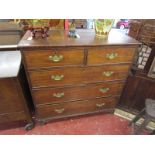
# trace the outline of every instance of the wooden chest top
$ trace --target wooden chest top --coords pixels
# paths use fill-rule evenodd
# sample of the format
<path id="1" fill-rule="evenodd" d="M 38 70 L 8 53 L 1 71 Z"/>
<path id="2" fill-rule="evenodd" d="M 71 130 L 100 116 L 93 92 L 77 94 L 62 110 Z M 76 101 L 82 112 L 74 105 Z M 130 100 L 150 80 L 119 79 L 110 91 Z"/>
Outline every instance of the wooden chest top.
<path id="1" fill-rule="evenodd" d="M 140 44 L 139 42 L 132 38 L 122 33 L 117 30 L 114 30 L 112 29 L 107 38 L 97 38 L 95 35 L 95 31 L 93 30 L 77 30 L 78 35 L 79 33 L 80 38 L 72 38 L 68 37 L 68 31 L 62 30 L 56 30 L 50 31 L 50 36 L 44 39 L 40 38 L 33 39 L 31 40 L 27 39 L 31 36 L 31 32 L 29 31 L 27 31 L 27 32 L 19 43 L 18 46 L 20 48 L 36 48 L 36 47 L 40 48 L 57 47 L 66 47 L 87 46 L 85 47 L 94 46 L 100 46 L 105 45 L 103 46 L 110 45 L 132 45 L 134 46 Z"/>

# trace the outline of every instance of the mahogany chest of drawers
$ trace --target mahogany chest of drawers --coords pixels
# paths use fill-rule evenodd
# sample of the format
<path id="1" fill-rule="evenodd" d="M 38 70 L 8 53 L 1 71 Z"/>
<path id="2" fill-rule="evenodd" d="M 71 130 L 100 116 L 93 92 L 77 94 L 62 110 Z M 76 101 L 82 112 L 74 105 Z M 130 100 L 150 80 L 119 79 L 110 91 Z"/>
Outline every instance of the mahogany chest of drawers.
<path id="1" fill-rule="evenodd" d="M 28 31 L 18 45 L 22 52 L 24 64 L 27 71 L 27 76 L 35 107 L 35 112 L 37 120 L 44 123 L 50 120 L 67 117 L 100 112 L 106 111 L 108 112 L 112 112 L 118 102 L 134 56 L 136 50 L 139 44 L 137 41 L 116 31 L 112 30 L 107 38 L 102 39 L 100 38 L 96 38 L 93 30 L 81 30 L 77 31 L 81 38 L 68 38 L 68 31 L 51 31 L 49 38 L 43 39 L 39 38 L 30 40 L 30 31 Z"/>

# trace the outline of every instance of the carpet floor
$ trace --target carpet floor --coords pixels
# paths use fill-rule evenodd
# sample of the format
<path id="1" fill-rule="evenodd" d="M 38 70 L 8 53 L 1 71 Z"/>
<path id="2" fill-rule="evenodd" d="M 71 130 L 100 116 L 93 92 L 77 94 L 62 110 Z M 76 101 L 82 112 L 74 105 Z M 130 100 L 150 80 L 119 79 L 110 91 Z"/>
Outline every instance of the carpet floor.
<path id="1" fill-rule="evenodd" d="M 47 123 L 46 125 L 39 125 L 37 122 L 33 129 L 29 131 L 25 131 L 22 127 L 7 129 L 0 130 L 0 135 L 131 135 L 132 133 L 132 128 L 127 126 L 128 124 L 128 120 L 112 114 L 101 114 L 97 115 L 87 116 L 73 118 L 69 119 Z M 142 133 L 145 134 L 147 134 L 147 132 Z"/>

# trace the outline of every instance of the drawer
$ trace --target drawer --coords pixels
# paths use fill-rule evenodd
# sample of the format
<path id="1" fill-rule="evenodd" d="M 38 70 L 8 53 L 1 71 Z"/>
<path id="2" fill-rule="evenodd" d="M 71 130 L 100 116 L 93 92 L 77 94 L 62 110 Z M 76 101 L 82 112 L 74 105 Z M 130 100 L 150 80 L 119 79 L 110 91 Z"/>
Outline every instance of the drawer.
<path id="1" fill-rule="evenodd" d="M 99 97 L 104 97 L 116 95 L 120 95 L 123 85 L 124 87 L 124 82 L 109 82 L 105 83 L 97 84 L 92 84 L 85 86 L 72 87 L 64 88 L 50 88 L 37 90 L 33 90 L 33 95 L 36 104 L 58 103 L 62 102 L 80 100 L 89 99 Z"/>
<path id="2" fill-rule="evenodd" d="M 88 65 L 102 64 L 113 63 L 128 63 L 132 62 L 135 51 L 135 48 L 128 48 L 110 47 L 108 48 L 97 48 L 93 49 L 93 48 L 88 51 Z"/>
<path id="3" fill-rule="evenodd" d="M 108 66 L 88 67 L 78 67 L 80 68 L 74 67 L 70 68 L 54 69 L 47 70 L 33 71 L 29 71 L 31 83 L 32 87 L 47 87 L 52 86 L 52 87 L 56 86 L 60 86 L 69 85 L 93 83 L 105 81 L 122 80 L 124 80 L 127 76 L 128 71 L 130 66 L 128 65 L 108 65 Z"/>
<path id="4" fill-rule="evenodd" d="M 78 115 L 90 113 L 102 111 L 106 109 L 114 109 L 116 104 L 117 104 L 118 100 L 118 98 L 101 98 L 99 99 L 87 100 L 83 101 L 79 101 L 64 103 L 58 104 L 44 105 L 40 105 L 36 107 L 37 117 L 41 119 L 50 118 L 59 118 L 72 115 Z"/>
<path id="5" fill-rule="evenodd" d="M 81 65 L 83 64 L 84 56 L 83 50 L 73 49 L 75 50 L 47 50 L 41 51 L 43 50 L 37 51 L 24 51 L 24 55 L 28 69 L 39 68 L 49 68 L 54 66 L 75 65 Z"/>

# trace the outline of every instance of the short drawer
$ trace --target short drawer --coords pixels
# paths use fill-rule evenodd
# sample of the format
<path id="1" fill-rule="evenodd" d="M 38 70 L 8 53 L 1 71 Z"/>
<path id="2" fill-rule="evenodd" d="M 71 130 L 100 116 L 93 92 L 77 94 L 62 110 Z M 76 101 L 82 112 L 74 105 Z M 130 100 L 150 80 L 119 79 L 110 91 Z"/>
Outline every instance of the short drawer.
<path id="1" fill-rule="evenodd" d="M 114 47 L 111 47 L 107 48 L 97 48 L 93 49 L 93 48 L 88 51 L 88 65 L 102 64 L 113 63 L 128 63 L 132 62 L 135 51 L 135 48 L 130 48 Z"/>
<path id="2" fill-rule="evenodd" d="M 59 118 L 72 115 L 78 115 L 90 113 L 100 111 L 107 109 L 114 109 L 116 104 L 117 104 L 118 100 L 118 98 L 102 98 L 98 99 L 91 100 L 79 101 L 71 102 L 59 104 L 44 105 L 40 105 L 36 107 L 37 117 L 41 119 L 50 118 Z"/>
<path id="3" fill-rule="evenodd" d="M 128 65 L 108 65 L 108 66 L 88 67 L 71 68 L 55 69 L 46 70 L 34 71 L 29 72 L 30 76 L 31 83 L 32 87 L 40 87 L 59 86 L 70 85 L 79 84 L 83 84 L 100 82 L 105 81 L 122 80 L 126 78 L 128 74 L 127 75 L 130 66 Z"/>
<path id="4" fill-rule="evenodd" d="M 83 63 L 84 55 L 83 50 L 77 49 L 71 50 L 67 50 L 68 49 L 64 50 L 47 50 L 41 51 L 43 50 L 35 51 L 23 51 L 25 59 L 28 69 L 43 68 L 49 68 L 54 66 L 75 65 L 82 65 Z"/>
<path id="5" fill-rule="evenodd" d="M 49 88 L 45 89 L 33 90 L 33 96 L 35 100 L 35 103 L 38 104 L 56 103 L 72 101 L 79 100 L 84 100 L 99 97 L 105 97 L 109 96 L 120 95 L 124 82 L 109 82 L 105 83 L 97 84 L 92 84 L 85 86 L 70 87 L 62 88 Z"/>

